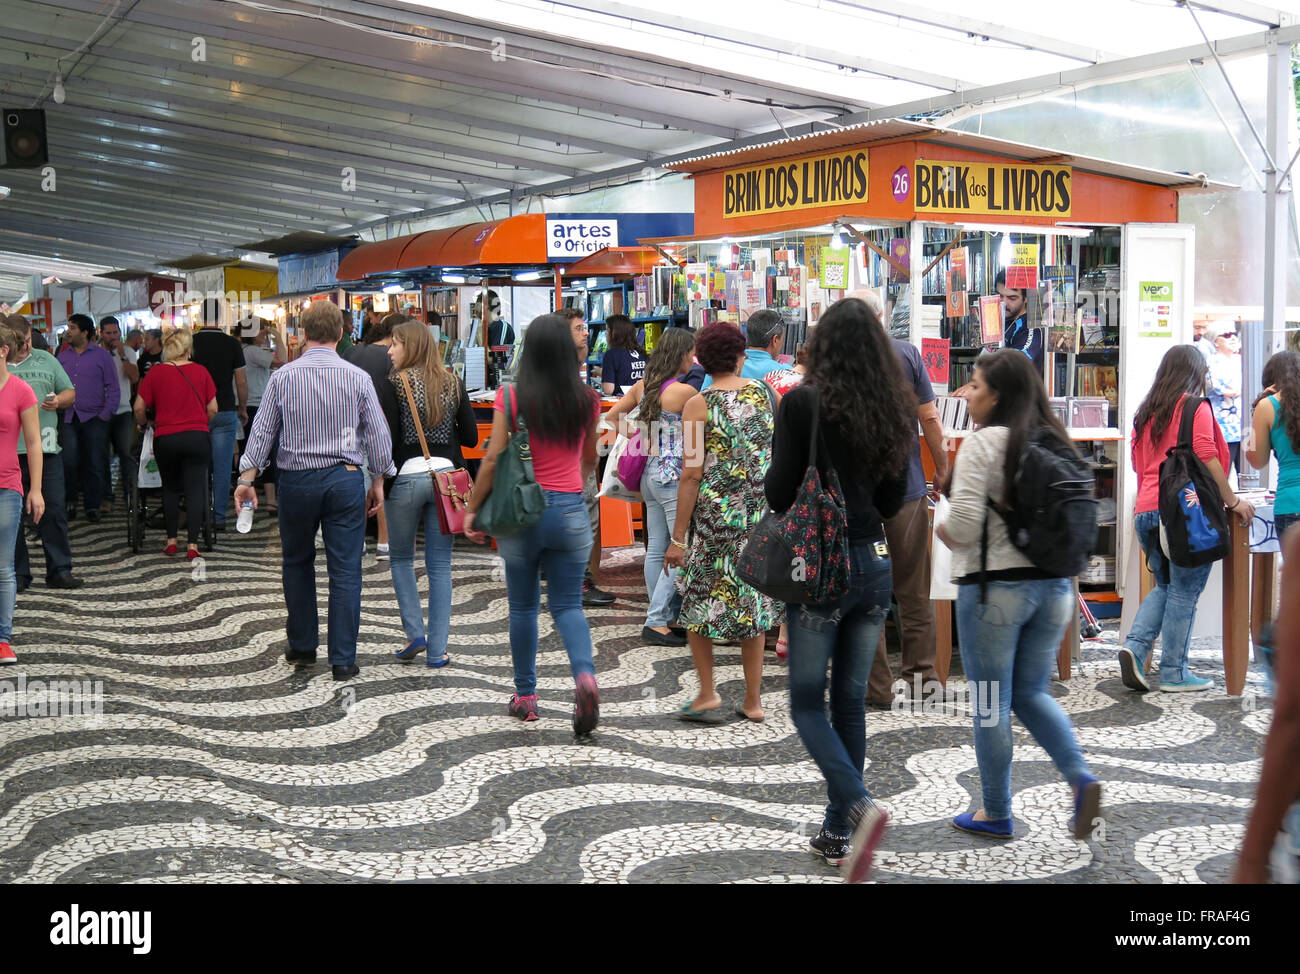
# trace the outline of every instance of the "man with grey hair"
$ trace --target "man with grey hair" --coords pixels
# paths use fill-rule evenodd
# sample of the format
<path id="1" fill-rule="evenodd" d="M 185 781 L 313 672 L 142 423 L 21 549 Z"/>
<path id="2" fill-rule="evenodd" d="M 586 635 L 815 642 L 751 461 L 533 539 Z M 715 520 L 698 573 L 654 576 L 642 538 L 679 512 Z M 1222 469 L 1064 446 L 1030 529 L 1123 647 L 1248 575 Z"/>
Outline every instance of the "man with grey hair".
<path id="1" fill-rule="evenodd" d="M 329 583 L 328 652 L 334 679 L 345 680 L 357 675 L 356 646 L 360 622 L 363 557 L 366 517 L 383 509 L 383 477 L 395 475 L 389 429 L 369 374 L 341 359 L 335 350 L 343 331 L 343 315 L 331 301 L 317 301 L 304 311 L 300 323 L 307 343 L 301 356 L 270 374 L 248 438 L 235 497 L 237 507 L 249 502 L 256 509 L 255 476 L 269 464 L 272 449 L 276 450 L 279 528 L 283 557 L 283 585 L 288 613 L 286 661 L 302 667 L 315 663 L 319 640 L 315 568 L 317 529 L 322 530 Z M 373 478 L 368 485 L 363 482 L 362 465 L 367 466 Z"/>
<path id="2" fill-rule="evenodd" d="M 775 357 L 784 342 L 786 324 L 778 312 L 768 309 L 762 309 L 752 313 L 744 325 L 747 344 L 744 364 L 740 374 L 745 378 L 763 381 L 768 373 L 784 367 Z M 709 388 L 712 383 L 711 377 L 706 377 L 700 391 Z"/>

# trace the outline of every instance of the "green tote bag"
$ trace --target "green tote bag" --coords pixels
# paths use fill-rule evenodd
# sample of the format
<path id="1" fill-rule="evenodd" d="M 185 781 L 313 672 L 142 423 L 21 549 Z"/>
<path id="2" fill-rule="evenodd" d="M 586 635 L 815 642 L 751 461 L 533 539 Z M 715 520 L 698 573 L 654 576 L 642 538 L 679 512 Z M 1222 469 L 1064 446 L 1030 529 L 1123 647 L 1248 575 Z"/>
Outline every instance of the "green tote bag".
<path id="1" fill-rule="evenodd" d="M 535 478 L 526 423 L 522 416 L 518 416 L 513 402 L 514 385 L 506 385 L 503 394 L 503 404 L 511 434 L 506 447 L 497 455 L 492 488 L 476 514 L 474 528 L 494 537 L 507 537 L 518 533 L 538 523 L 546 506 L 545 494 Z"/>

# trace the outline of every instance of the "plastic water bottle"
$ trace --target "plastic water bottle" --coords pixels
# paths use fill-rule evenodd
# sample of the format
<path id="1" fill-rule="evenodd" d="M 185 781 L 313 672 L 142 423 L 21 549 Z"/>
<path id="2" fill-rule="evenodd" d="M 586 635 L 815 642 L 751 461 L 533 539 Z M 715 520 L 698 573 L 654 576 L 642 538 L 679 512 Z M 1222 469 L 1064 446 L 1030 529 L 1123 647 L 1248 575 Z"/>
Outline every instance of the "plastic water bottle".
<path id="1" fill-rule="evenodd" d="M 245 501 L 242 505 L 237 520 L 236 528 L 239 533 L 249 533 L 252 527 L 254 512 L 253 503 L 250 501 Z"/>

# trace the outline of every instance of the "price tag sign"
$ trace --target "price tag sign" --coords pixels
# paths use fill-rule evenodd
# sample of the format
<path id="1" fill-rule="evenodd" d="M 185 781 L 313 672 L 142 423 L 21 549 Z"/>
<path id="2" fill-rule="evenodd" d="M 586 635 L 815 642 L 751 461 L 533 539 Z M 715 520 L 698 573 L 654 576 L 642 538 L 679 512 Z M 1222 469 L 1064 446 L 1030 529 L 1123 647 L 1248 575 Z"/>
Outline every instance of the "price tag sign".
<path id="1" fill-rule="evenodd" d="M 1039 247 L 1037 243 L 1014 244 L 1011 264 L 1007 267 L 1006 284 L 1007 288 L 1024 289 L 1037 288 L 1038 281 Z"/>

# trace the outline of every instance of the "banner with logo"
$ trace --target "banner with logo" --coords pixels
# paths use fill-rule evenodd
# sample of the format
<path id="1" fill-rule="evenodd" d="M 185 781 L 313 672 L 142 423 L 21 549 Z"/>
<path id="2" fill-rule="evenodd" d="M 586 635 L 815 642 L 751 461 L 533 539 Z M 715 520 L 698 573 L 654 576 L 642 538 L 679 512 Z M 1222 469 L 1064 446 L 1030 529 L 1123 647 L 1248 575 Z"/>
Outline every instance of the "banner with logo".
<path id="1" fill-rule="evenodd" d="M 926 212 L 989 216 L 1031 216 L 1057 218 L 1067 217 L 1071 214 L 1072 168 L 1068 166 L 1004 164 L 916 160 L 914 183 L 914 207 L 918 214 Z"/>
<path id="2" fill-rule="evenodd" d="M 1144 281 L 1139 283 L 1139 337 L 1172 338 L 1173 332 L 1173 282 L 1152 282 Z"/>
<path id="3" fill-rule="evenodd" d="M 731 218 L 793 211 L 810 208 L 867 202 L 868 196 L 868 151 L 863 148 L 836 151 L 792 160 L 784 160 L 728 170 L 724 173 L 723 200 L 723 218 Z"/>

